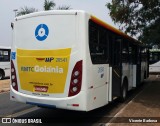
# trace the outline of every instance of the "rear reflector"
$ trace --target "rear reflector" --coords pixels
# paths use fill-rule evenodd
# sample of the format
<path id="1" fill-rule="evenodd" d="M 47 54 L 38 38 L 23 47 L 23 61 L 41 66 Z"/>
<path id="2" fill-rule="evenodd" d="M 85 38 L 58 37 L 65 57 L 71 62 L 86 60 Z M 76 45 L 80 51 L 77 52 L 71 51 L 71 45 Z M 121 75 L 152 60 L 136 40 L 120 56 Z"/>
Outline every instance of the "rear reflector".
<path id="1" fill-rule="evenodd" d="M 80 61 L 78 61 L 74 67 L 73 71 L 72 72 L 71 78 L 69 91 L 68 96 L 70 97 L 76 95 L 80 92 L 81 88 L 82 80 L 82 60 Z"/>
<path id="2" fill-rule="evenodd" d="M 11 84 L 14 90 L 15 89 L 17 92 L 18 90 L 17 79 L 16 75 L 16 71 L 13 61 L 11 59 Z"/>
<path id="3" fill-rule="evenodd" d="M 79 104 L 67 104 L 67 106 L 79 107 Z"/>
<path id="4" fill-rule="evenodd" d="M 72 104 L 72 106 L 77 107 L 79 107 L 79 104 Z"/>

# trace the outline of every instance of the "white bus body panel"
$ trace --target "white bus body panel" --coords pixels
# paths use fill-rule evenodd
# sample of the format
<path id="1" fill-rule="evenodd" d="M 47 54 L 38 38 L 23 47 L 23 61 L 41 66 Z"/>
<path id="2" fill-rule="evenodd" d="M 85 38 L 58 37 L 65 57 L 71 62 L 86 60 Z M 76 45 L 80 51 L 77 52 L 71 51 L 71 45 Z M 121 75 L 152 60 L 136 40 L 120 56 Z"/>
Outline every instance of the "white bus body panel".
<path id="1" fill-rule="evenodd" d="M 133 65 L 133 87 L 136 87 L 136 83 L 137 77 L 136 79 L 137 74 L 136 69 L 137 71 L 137 65 Z"/>
<path id="2" fill-rule="evenodd" d="M 111 102 L 112 100 L 112 67 L 109 67 L 109 71 L 108 76 L 109 74 L 109 81 L 108 79 L 109 83 L 109 90 L 108 94 L 109 96 L 109 100 L 107 101 Z"/>
<path id="3" fill-rule="evenodd" d="M 89 96 L 87 101 L 89 102 L 88 106 L 89 110 L 95 109 L 105 105 L 108 104 L 109 98 L 109 65 L 105 64 L 106 65 L 89 65 L 90 69 L 88 72 L 87 70 L 88 76 L 90 79 L 89 83 L 91 84 L 89 88 Z"/>
<path id="4" fill-rule="evenodd" d="M 122 63 L 122 83 L 123 85 L 123 81 L 126 76 L 128 80 L 128 90 L 130 90 L 134 88 L 135 86 L 136 88 L 136 78 L 137 74 L 136 76 L 137 65 L 131 65 L 127 63 Z"/>

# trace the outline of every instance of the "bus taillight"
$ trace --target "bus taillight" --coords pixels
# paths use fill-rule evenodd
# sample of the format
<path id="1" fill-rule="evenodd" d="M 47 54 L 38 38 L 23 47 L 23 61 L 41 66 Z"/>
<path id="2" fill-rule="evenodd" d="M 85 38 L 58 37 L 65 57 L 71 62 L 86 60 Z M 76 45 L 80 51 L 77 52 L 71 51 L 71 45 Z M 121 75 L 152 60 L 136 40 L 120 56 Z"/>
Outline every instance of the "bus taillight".
<path id="1" fill-rule="evenodd" d="M 69 96 L 73 96 L 79 93 L 81 89 L 82 79 L 82 60 L 80 61 L 78 61 L 75 66 L 72 72 L 70 84 L 69 92 L 68 96 L 71 97 Z"/>
<path id="2" fill-rule="evenodd" d="M 15 89 L 17 92 L 18 90 L 17 80 L 15 68 L 12 60 L 11 61 L 11 84 L 14 90 Z"/>

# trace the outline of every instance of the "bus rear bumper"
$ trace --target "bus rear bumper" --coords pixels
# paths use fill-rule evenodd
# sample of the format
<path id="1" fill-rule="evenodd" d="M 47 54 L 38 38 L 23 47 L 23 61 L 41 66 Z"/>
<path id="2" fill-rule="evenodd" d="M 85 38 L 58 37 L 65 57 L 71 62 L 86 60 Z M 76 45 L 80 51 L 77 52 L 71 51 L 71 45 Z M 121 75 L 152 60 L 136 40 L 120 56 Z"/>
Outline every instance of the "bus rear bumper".
<path id="1" fill-rule="evenodd" d="M 32 96 L 27 94 L 25 94 L 15 91 L 12 87 L 11 85 L 10 96 L 10 100 L 15 101 L 16 101 L 28 104 L 35 105 L 40 107 L 55 108 L 66 109 L 70 110 L 83 111 L 87 111 L 86 102 L 86 100 L 84 96 L 85 96 L 85 91 L 81 91 L 80 93 L 75 96 L 71 97 L 59 98 L 43 97 Z"/>

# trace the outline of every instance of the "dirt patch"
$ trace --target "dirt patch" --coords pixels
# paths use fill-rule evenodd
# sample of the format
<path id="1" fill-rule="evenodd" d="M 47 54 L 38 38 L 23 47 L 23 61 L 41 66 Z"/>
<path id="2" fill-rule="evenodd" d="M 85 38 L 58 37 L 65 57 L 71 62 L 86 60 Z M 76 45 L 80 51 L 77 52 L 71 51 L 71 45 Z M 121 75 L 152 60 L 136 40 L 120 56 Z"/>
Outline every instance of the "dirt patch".
<path id="1" fill-rule="evenodd" d="M 10 80 L 8 79 L 6 80 L 0 80 L 0 93 L 10 91 Z"/>

